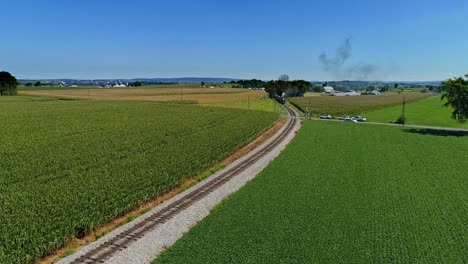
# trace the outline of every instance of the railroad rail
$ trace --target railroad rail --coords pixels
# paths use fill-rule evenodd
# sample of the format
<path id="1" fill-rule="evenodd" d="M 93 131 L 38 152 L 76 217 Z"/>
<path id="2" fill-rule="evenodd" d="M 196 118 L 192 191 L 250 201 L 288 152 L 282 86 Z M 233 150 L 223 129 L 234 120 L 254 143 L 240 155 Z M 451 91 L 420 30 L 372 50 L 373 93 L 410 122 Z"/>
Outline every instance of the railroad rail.
<path id="1" fill-rule="evenodd" d="M 275 139 L 258 151 L 249 159 L 226 171 L 219 176 L 207 182 L 196 190 L 187 194 L 180 199 L 167 205 L 161 210 L 147 217 L 138 224 L 124 231 L 113 238 L 103 243 L 94 249 L 71 261 L 72 264 L 85 263 L 103 263 L 118 252 L 123 250 L 133 243 L 141 238 L 147 233 L 153 230 L 158 226 L 177 216 L 180 212 L 189 207 L 195 202 L 201 199 L 209 194 L 263 157 L 283 141 L 286 136 L 293 130 L 298 120 L 295 112 L 289 107 L 285 105 L 284 106 L 288 112 L 289 118 L 287 122 L 286 127 Z"/>

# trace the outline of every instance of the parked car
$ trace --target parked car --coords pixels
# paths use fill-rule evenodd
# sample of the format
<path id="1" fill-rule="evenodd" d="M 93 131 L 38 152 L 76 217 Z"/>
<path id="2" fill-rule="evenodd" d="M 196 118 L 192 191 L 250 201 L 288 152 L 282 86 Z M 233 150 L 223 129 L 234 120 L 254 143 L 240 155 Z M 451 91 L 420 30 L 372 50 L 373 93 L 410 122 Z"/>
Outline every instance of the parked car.
<path id="1" fill-rule="evenodd" d="M 352 118 L 352 120 L 356 120 L 358 122 L 366 122 L 366 118 L 365 118 L 361 116 L 356 116 Z"/>
<path id="2" fill-rule="evenodd" d="M 332 116 L 330 115 L 324 115 L 320 116 L 320 119 L 332 119 Z"/>
<path id="3" fill-rule="evenodd" d="M 347 122 L 358 123 L 358 121 L 351 118 L 348 118 L 343 121 Z"/>
<path id="4" fill-rule="evenodd" d="M 342 116 L 338 118 L 340 119 L 338 120 L 346 120 L 351 118 L 348 116 Z"/>

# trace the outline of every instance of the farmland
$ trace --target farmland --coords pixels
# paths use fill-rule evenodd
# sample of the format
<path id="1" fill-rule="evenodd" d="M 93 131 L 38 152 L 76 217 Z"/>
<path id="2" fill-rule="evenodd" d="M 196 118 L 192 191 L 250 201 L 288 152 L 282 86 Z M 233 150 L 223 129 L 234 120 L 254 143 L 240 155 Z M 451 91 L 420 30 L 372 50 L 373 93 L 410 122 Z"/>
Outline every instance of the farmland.
<path id="1" fill-rule="evenodd" d="M 206 169 L 271 126 L 278 116 L 264 111 L 250 111 L 235 109 L 166 104 L 150 102 L 78 100 L 60 100 L 56 98 L 18 96 L 0 99 L 0 116 L 2 131 L 0 141 L 0 263 L 23 263 L 35 260 L 66 244 L 74 236 L 80 237 L 112 219 L 119 216 L 143 202 L 153 198 L 175 187 L 185 179 Z"/>
<path id="2" fill-rule="evenodd" d="M 202 105 L 209 106 L 224 107 L 251 110 L 256 110 L 272 112 L 278 112 L 283 113 L 285 116 L 286 114 L 285 110 L 281 107 L 279 103 L 272 99 L 267 98 L 263 98 L 254 100 L 245 100 L 245 98 L 241 98 L 239 101 L 235 101 L 216 103 L 212 103 L 204 104 Z"/>
<path id="3" fill-rule="evenodd" d="M 308 121 L 285 151 L 249 184 L 226 200 L 209 215 L 155 261 L 160 263 L 463 263 L 467 262 L 468 242 L 468 180 L 466 176 L 468 140 L 468 134 L 464 132 L 406 129 L 396 127 L 370 126 L 333 122 Z"/>
<path id="4" fill-rule="evenodd" d="M 263 91 L 231 88 L 193 88 L 192 85 L 178 85 L 176 86 L 154 86 L 138 88 L 121 88 L 99 89 L 95 88 L 83 89 L 68 89 L 66 88 L 50 90 L 20 90 L 18 94 L 27 95 L 46 96 L 64 98 L 84 99 L 105 100 L 127 100 L 150 101 L 174 103 L 195 104 L 203 104 L 224 103 L 264 99 L 266 94 Z"/>
<path id="5" fill-rule="evenodd" d="M 401 104 L 403 100 L 403 96 L 405 96 L 407 102 L 414 102 L 428 97 L 432 95 L 421 93 L 406 93 L 402 94 L 391 94 L 376 96 L 320 96 L 298 97 L 290 98 L 289 100 L 294 106 L 298 107 L 301 111 L 305 111 L 307 107 L 313 116 L 327 115 L 329 114 L 334 116 L 347 115 L 357 115 L 366 112 L 373 111 L 387 107 Z"/>
<path id="6" fill-rule="evenodd" d="M 419 101 L 407 104 L 405 116 L 406 116 L 408 124 L 425 125 L 438 126 L 455 127 L 468 128 L 468 123 L 464 124 L 461 124 L 450 118 L 451 116 L 452 109 L 444 107 L 443 102 L 439 96 L 435 96 Z M 365 114 L 369 121 L 382 122 L 395 122 L 401 114 L 402 110 L 402 106 L 394 106 Z"/>

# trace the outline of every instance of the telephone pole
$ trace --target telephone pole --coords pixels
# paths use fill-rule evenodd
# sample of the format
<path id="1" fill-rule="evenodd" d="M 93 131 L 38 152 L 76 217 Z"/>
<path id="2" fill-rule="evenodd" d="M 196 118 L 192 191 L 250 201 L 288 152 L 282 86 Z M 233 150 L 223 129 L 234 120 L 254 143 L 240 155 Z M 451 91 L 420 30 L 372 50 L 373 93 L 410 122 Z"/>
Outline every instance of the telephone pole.
<path id="1" fill-rule="evenodd" d="M 405 117 L 405 113 L 406 99 L 404 95 L 403 101 L 402 116 L 402 122 L 404 128 L 406 121 Z"/>

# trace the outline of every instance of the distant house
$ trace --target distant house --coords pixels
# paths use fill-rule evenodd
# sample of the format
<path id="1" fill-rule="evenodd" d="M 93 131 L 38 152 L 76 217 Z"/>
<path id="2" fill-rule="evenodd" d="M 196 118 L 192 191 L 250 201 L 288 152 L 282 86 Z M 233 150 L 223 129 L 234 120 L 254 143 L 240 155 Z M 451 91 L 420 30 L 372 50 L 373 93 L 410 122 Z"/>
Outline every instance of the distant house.
<path id="1" fill-rule="evenodd" d="M 113 87 L 118 88 L 128 87 L 127 86 L 127 85 L 122 83 L 119 81 L 117 82 L 119 83 L 114 84 Z"/>
<path id="2" fill-rule="evenodd" d="M 334 93 L 335 91 L 333 87 L 329 86 L 324 86 L 323 88 L 325 93 Z"/>
<path id="3" fill-rule="evenodd" d="M 372 95 L 379 95 L 382 93 L 376 90 L 374 90 L 370 92 L 367 94 Z"/>

